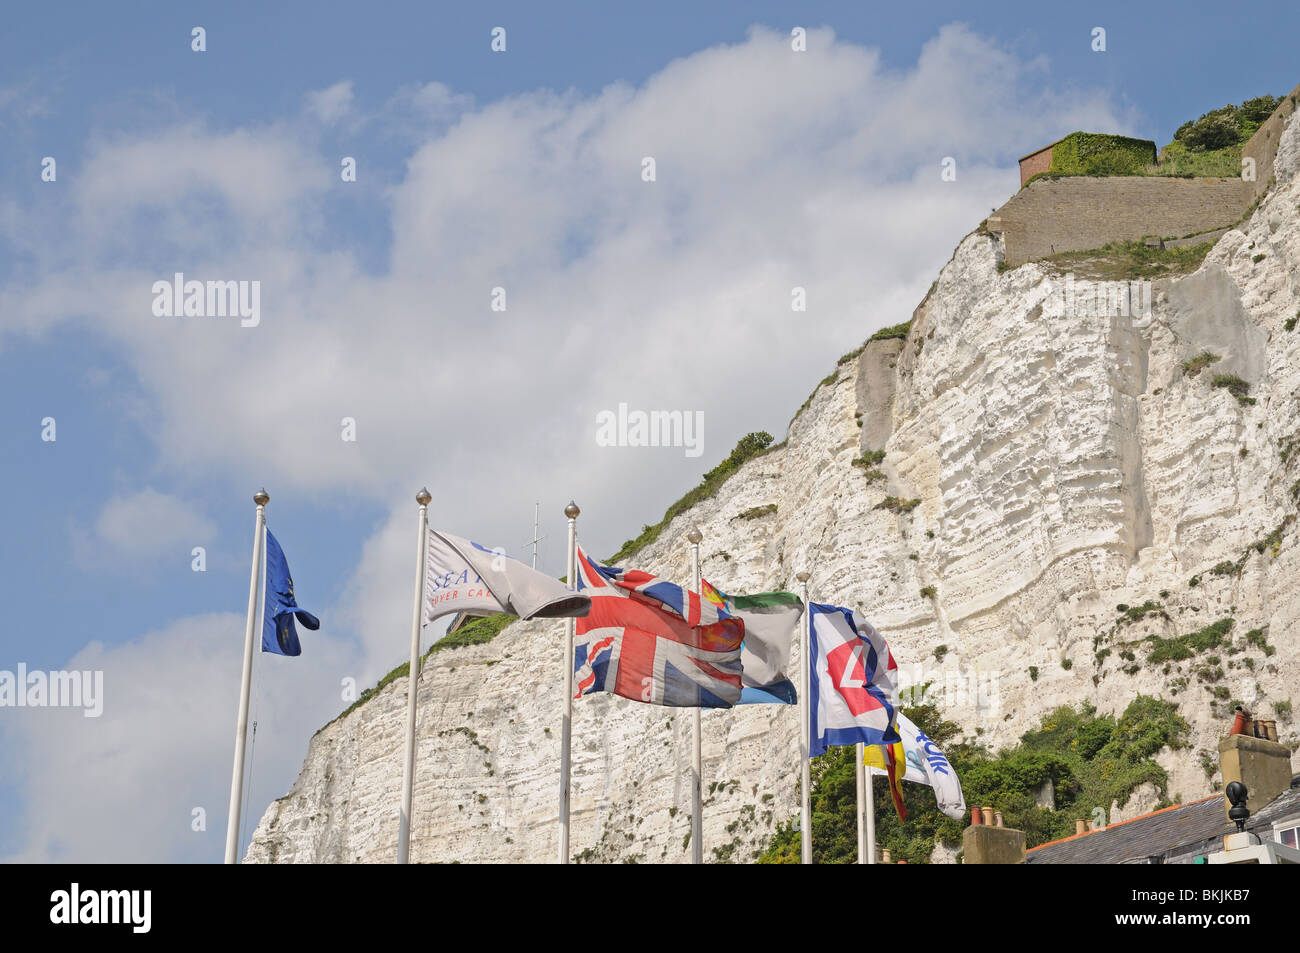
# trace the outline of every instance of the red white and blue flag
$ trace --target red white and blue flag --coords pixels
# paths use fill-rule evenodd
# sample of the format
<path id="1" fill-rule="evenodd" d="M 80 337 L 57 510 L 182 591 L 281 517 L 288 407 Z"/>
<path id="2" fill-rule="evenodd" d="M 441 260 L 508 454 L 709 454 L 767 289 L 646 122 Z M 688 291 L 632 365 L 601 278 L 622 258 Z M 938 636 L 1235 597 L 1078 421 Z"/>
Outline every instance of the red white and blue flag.
<path id="1" fill-rule="evenodd" d="M 831 746 L 861 743 L 868 745 L 888 745 L 900 741 L 895 722 L 898 676 L 897 667 L 885 639 L 857 613 L 840 607 L 810 603 L 810 654 L 813 664 L 810 669 L 810 755 L 817 756 Z"/>
<path id="2" fill-rule="evenodd" d="M 744 640 L 744 622 L 695 593 L 645 572 L 601 566 L 578 548 L 577 590 L 592 599 L 590 614 L 577 620 L 574 666 L 577 696 L 605 691 L 650 704 L 685 707 L 732 707 L 741 696 L 741 646 Z"/>

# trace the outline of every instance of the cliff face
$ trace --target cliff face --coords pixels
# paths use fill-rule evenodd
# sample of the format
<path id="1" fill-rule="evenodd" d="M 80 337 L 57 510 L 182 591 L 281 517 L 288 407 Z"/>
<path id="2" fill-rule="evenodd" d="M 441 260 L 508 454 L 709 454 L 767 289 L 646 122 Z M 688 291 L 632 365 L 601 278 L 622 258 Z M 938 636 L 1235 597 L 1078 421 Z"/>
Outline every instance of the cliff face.
<path id="1" fill-rule="evenodd" d="M 1230 698 L 1246 701 L 1264 718 L 1300 691 L 1300 529 L 1294 520 L 1300 495 L 1300 327 L 1285 329 L 1300 309 L 1300 123 L 1290 122 L 1281 137 L 1274 188 L 1245 224 L 1225 234 L 1194 274 L 1154 281 L 1150 318 L 1092 314 L 1062 294 L 1062 276 L 1038 262 L 1000 273 L 998 238 L 978 233 L 965 238 L 916 314 L 908 340 L 875 342 L 840 367 L 791 424 L 787 445 L 746 463 L 715 496 L 677 519 L 631 562 L 677 581 L 688 579 L 687 529 L 701 527 L 703 575 L 733 593 L 795 587 L 794 572 L 807 567 L 814 599 L 862 608 L 889 640 L 909 682 L 930 685 L 928 697 L 985 744 L 1007 746 L 1056 705 L 1091 700 L 1102 712 L 1119 712 L 1139 692 L 1173 699 L 1193 727 L 1191 751 L 1162 754 L 1171 793 L 1189 800 L 1212 790 L 1197 753 L 1216 753 Z M 422 671 L 412 860 L 553 862 L 556 855 L 562 622 L 512 624 L 491 644 L 437 653 Z M 593 860 L 687 861 L 690 713 L 597 696 L 575 703 L 572 853 Z M 248 853 L 249 861 L 388 862 L 395 856 L 406 679 L 315 735 L 298 781 L 262 818 Z M 704 713 L 705 859 L 750 860 L 777 823 L 797 813 L 797 710 L 779 706 L 748 706 Z M 1175 638 L 1232 618 L 1231 644 L 1178 661 L 1152 662 L 1147 637 Z M 851 462 L 865 450 L 885 449 L 881 480 Z M 1221 359 L 1193 375 L 1182 364 L 1208 350 Z M 1240 399 L 1213 379 L 1229 373 L 1250 385 Z M 1115 607 L 1149 603 L 1158 608 L 1131 623 Z M 907 513 L 881 507 L 887 497 L 921 501 Z M 1296 739 L 1290 716 L 1277 715 L 1283 741 Z M 754 520 L 739 515 L 768 503 L 778 509 Z M 1151 807 L 1135 797 L 1120 815 Z"/>

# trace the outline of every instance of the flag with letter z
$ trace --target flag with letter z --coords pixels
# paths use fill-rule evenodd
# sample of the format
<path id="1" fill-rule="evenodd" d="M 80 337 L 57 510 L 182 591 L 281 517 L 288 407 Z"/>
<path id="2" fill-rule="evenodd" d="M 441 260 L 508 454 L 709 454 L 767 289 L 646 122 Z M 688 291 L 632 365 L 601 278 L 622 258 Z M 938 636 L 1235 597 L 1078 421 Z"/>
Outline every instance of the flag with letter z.
<path id="1" fill-rule="evenodd" d="M 810 755 L 817 756 L 831 746 L 861 743 L 868 745 L 892 744 L 900 740 L 895 724 L 895 709 L 897 705 L 897 666 L 883 637 L 857 613 L 840 607 L 809 603 L 810 643 Z"/>
<path id="2" fill-rule="evenodd" d="M 645 572 L 603 566 L 591 559 L 578 547 L 578 592 L 591 597 L 591 613 L 577 621 L 574 665 L 577 696 L 604 691 L 649 704 L 685 707 L 732 707 L 741 696 L 741 646 L 744 639 L 744 623 L 700 596 Z"/>

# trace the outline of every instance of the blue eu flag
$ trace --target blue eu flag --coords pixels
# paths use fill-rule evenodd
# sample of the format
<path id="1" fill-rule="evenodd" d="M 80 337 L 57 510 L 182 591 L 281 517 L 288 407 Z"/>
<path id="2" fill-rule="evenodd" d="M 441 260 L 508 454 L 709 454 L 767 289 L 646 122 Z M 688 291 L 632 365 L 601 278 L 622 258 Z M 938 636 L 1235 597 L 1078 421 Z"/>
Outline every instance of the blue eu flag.
<path id="1" fill-rule="evenodd" d="M 292 580 L 284 553 L 274 536 L 266 530 L 266 558 L 265 603 L 262 639 L 262 651 L 286 656 L 297 656 L 302 653 L 294 621 L 295 616 L 308 630 L 317 630 L 320 626 L 319 620 L 311 614 L 299 608 L 296 602 Z"/>

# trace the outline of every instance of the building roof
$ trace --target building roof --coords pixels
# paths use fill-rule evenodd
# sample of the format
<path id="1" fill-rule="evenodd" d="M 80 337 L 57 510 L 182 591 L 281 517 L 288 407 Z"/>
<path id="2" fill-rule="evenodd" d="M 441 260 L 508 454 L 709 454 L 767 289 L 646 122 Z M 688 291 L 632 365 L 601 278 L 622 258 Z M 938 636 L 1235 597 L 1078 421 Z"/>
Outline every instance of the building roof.
<path id="1" fill-rule="evenodd" d="M 1236 830 L 1235 825 L 1226 820 L 1223 795 L 1218 794 L 1193 802 L 1169 807 L 1097 830 L 1043 844 L 1026 852 L 1026 863 L 1061 864 L 1190 863 L 1196 857 L 1220 849 L 1222 837 Z M 1291 787 L 1250 817 L 1246 828 L 1263 839 L 1271 839 L 1272 823 L 1300 813 L 1300 774 L 1292 778 Z"/>
<path id="2" fill-rule="evenodd" d="M 1018 162 L 1022 162 L 1046 150 L 1053 148 L 1067 137 L 1062 137 L 1042 147 L 1040 147 L 1023 156 L 1018 159 Z"/>
<path id="3" fill-rule="evenodd" d="M 1081 129 L 1062 137 L 1046 145 L 1036 149 L 1018 159 L 1018 163 L 1023 163 L 1025 160 L 1051 149 L 1065 140 L 1077 135 L 1087 135 L 1107 138 L 1111 140 L 1140 143 L 1150 146 L 1153 153 L 1158 153 L 1158 148 L 1154 140 L 1144 139 L 1112 133 L 1085 133 Z"/>

